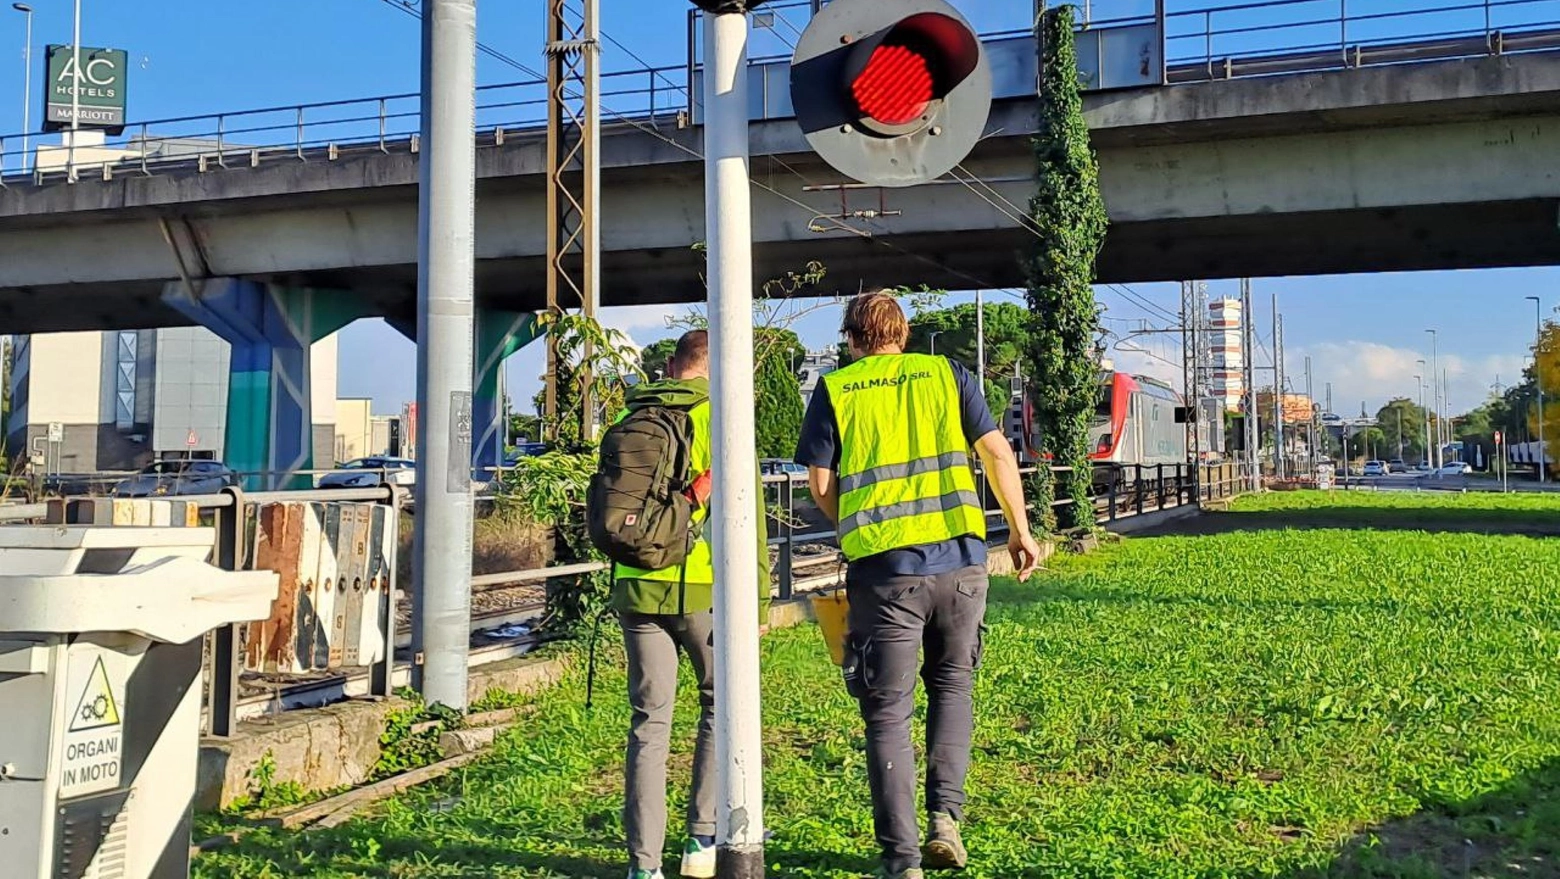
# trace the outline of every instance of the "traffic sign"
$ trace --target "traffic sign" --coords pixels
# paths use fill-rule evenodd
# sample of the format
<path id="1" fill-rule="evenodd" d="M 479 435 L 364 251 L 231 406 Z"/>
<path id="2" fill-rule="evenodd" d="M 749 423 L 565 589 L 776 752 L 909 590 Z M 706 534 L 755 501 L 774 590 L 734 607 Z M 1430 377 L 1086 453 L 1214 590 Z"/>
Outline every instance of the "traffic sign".
<path id="1" fill-rule="evenodd" d="M 885 187 L 911 186 L 940 178 L 964 160 L 983 135 L 992 102 L 992 77 L 983 46 L 974 28 L 945 0 L 834 0 L 818 13 L 800 39 L 791 66 L 792 104 L 809 145 L 833 168 L 858 182 Z"/>
<path id="2" fill-rule="evenodd" d="M 188 430 L 186 441 L 187 446 L 192 448 L 198 445 L 199 439 L 197 433 L 193 430 Z"/>
<path id="3" fill-rule="evenodd" d="M 47 430 L 47 439 L 49 443 L 59 443 L 63 442 L 64 436 L 64 427 L 62 422 L 49 422 Z"/>

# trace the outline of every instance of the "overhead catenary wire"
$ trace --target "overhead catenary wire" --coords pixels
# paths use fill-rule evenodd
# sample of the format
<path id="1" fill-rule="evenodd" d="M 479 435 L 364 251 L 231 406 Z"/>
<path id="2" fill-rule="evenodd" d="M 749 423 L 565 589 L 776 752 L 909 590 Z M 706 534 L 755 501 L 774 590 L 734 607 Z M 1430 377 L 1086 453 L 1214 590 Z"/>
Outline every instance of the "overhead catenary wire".
<path id="1" fill-rule="evenodd" d="M 836 217 L 818 213 L 817 208 L 754 178 L 751 184 L 812 215 L 815 221 L 826 221 L 839 231 L 846 232 L 871 241 L 890 250 L 977 285 L 982 289 L 995 289 L 996 285 L 919 253 L 908 250 L 877 236 L 873 232 L 855 227 Z M 700 151 L 669 137 L 652 126 L 608 106 L 605 102 L 601 102 L 600 111 L 701 161 L 705 158 Z M 495 59 L 539 79 L 547 79 L 544 75 L 515 59 L 479 41 L 478 50 Z M 387 5 L 420 20 L 423 16 L 419 9 L 407 5 L 411 0 L 380 0 Z M 786 168 L 806 185 L 806 178 L 782 161 L 775 159 L 779 164 Z M 603 31 L 603 37 L 617 43 Z M 582 98 L 577 92 L 568 97 Z"/>

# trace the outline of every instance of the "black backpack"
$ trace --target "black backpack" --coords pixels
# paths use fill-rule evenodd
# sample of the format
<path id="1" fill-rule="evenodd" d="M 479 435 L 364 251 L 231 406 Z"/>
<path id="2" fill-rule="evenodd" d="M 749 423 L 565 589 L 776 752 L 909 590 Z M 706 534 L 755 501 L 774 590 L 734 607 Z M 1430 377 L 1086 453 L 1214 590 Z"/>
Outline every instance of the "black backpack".
<path id="1" fill-rule="evenodd" d="M 687 410 L 654 405 L 636 409 L 607 430 L 600 443 L 598 467 L 589 484 L 587 499 L 587 527 L 592 544 L 614 563 L 644 570 L 659 570 L 683 563 L 698 535 L 698 526 L 693 522 L 694 504 L 684 493 L 691 483 L 692 418 Z"/>

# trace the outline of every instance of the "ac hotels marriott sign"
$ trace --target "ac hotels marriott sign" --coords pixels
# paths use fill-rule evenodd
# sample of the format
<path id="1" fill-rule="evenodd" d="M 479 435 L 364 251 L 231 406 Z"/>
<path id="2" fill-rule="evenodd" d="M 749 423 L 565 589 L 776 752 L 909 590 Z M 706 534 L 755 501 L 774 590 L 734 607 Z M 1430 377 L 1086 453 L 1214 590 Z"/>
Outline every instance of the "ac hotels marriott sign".
<path id="1" fill-rule="evenodd" d="M 78 77 L 72 47 L 63 45 L 49 45 L 46 51 L 46 101 L 45 130 L 70 129 L 72 121 L 73 97 L 79 108 L 79 127 L 106 129 L 117 135 L 125 125 L 126 101 L 127 53 L 122 50 L 81 47 L 80 52 L 80 73 Z"/>

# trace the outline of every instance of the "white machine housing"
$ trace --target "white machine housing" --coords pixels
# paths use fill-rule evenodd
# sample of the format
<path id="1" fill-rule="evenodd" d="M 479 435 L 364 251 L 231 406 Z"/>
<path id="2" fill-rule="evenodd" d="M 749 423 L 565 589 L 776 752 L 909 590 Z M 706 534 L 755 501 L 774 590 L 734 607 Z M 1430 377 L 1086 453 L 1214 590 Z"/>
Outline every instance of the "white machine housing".
<path id="1" fill-rule="evenodd" d="M 215 627 L 267 617 L 279 584 L 272 572 L 228 572 L 208 564 L 216 538 L 213 529 L 68 526 L 0 527 L 0 701 L 12 718 L 0 727 L 0 860 L 6 876 L 21 879 L 186 879 L 200 734 L 202 635 Z"/>

